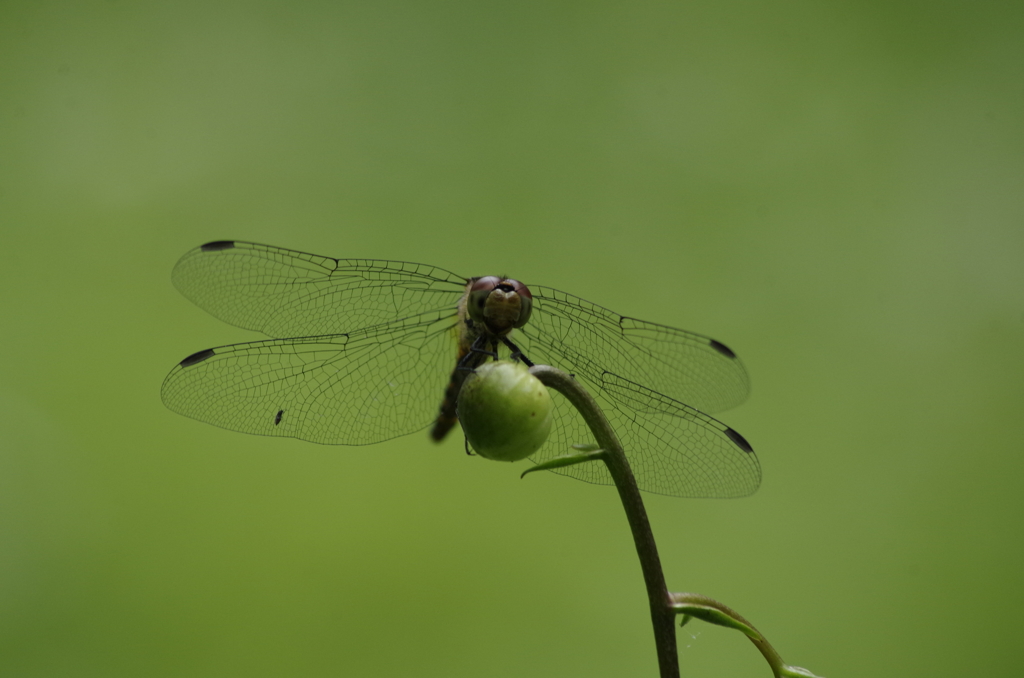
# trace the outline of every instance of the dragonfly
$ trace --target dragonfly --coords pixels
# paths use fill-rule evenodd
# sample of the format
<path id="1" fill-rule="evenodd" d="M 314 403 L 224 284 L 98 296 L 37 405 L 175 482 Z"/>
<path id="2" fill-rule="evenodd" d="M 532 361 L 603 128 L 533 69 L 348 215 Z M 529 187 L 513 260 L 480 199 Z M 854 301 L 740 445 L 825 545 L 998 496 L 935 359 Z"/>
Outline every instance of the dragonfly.
<path id="1" fill-rule="evenodd" d="M 739 405 L 749 394 L 749 378 L 740 360 L 725 344 L 695 333 L 624 316 L 565 292 L 497 276 L 463 277 L 438 267 L 401 261 L 333 258 L 243 241 L 213 241 L 187 252 L 174 267 L 171 281 L 186 298 L 222 321 L 272 338 L 199 350 L 180 361 L 165 378 L 160 392 L 164 404 L 174 412 L 230 430 L 268 436 L 291 437 L 320 444 L 369 445 L 429 428 L 437 441 L 455 427 L 458 390 L 466 373 L 488 359 L 510 358 L 554 366 L 572 375 L 598 402 L 623 445 L 641 491 L 680 497 L 737 497 L 752 494 L 760 485 L 761 469 L 751 445 L 737 432 L 709 415 Z M 573 452 L 573 448 L 594 443 L 588 426 L 567 400 L 552 391 L 555 408 L 553 428 L 547 442 L 530 458 L 535 464 Z M 554 469 L 558 473 L 595 484 L 613 484 L 603 463 L 585 463 Z"/>

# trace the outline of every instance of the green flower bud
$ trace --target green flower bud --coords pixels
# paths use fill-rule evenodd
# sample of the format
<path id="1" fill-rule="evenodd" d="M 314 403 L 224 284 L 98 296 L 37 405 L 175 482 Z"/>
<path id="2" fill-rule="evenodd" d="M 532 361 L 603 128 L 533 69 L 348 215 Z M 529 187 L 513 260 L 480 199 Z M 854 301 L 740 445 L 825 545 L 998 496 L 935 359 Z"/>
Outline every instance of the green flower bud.
<path id="1" fill-rule="evenodd" d="M 522 363 L 507 361 L 486 362 L 465 380 L 458 397 L 457 413 L 468 441 L 476 453 L 488 459 L 504 461 L 515 461 L 528 457 L 539 449 L 547 439 L 553 421 L 553 404 L 546 388 Z"/>

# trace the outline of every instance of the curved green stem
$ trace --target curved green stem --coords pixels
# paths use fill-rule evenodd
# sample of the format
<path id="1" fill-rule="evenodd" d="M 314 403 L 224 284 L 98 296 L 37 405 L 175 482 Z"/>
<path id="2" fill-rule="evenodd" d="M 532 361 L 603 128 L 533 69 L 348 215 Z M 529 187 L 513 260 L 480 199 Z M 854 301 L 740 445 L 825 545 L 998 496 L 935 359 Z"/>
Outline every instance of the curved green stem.
<path id="1" fill-rule="evenodd" d="M 676 614 L 684 615 L 684 625 L 689 618 L 697 618 L 707 622 L 739 630 L 748 636 L 765 658 L 777 678 L 817 678 L 811 672 L 799 667 L 787 665 L 759 631 L 748 621 L 728 606 L 701 594 L 668 592 L 654 538 L 637 485 L 620 442 L 597 403 L 573 377 L 548 365 L 535 365 L 529 371 L 548 387 L 553 388 L 565 396 L 582 416 L 594 435 L 597 446 L 586 446 L 574 453 L 548 460 L 526 471 L 523 475 L 536 470 L 559 468 L 574 464 L 600 460 L 606 464 L 620 496 L 635 543 L 648 594 L 661 678 L 679 678 L 679 671 L 674 619 Z"/>
<path id="2" fill-rule="evenodd" d="M 565 396 L 583 417 L 593 433 L 620 496 L 634 540 L 648 594 L 661 678 L 679 678 L 679 671 L 674 619 L 676 611 L 668 591 L 653 534 L 638 488 L 622 447 L 609 423 L 595 401 L 577 381 L 561 370 L 545 365 L 537 365 L 529 369 L 541 382 Z"/>

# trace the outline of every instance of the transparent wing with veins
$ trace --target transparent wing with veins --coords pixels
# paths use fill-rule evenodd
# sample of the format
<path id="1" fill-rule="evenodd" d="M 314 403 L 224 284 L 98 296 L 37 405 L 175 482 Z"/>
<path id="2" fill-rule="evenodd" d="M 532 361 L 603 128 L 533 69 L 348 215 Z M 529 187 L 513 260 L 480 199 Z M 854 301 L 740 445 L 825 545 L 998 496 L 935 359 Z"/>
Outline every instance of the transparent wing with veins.
<path id="1" fill-rule="evenodd" d="M 625 450 L 638 486 L 646 492 L 679 497 L 700 498 L 726 498 L 748 496 L 760 485 L 761 469 L 756 456 L 746 441 L 728 426 L 693 408 L 608 372 L 599 386 L 585 379 L 581 381 L 599 404 Z M 573 446 L 594 443 L 593 434 L 580 415 L 561 395 L 551 390 L 556 412 L 552 433 L 547 442 L 530 460 L 536 463 L 573 452 Z M 554 472 L 591 483 L 609 485 L 614 483 L 605 465 L 597 461 L 555 469 Z"/>
<path id="2" fill-rule="evenodd" d="M 406 262 L 358 259 L 338 259 L 240 241 L 223 241 L 206 244 L 190 251 L 179 260 L 172 273 L 172 282 L 186 298 L 223 321 L 277 338 L 331 335 L 359 329 L 430 311 L 446 311 L 453 317 L 467 280 L 440 268 Z"/>
<path id="3" fill-rule="evenodd" d="M 376 443 L 426 428 L 437 416 L 439 399 L 448 380 L 456 348 L 453 320 L 449 312 L 431 312 L 342 334 L 251 342 L 201 351 L 180 362 L 166 377 L 160 393 L 166 406 L 177 413 L 231 430 L 262 435 L 294 437 L 317 443 L 359 445 Z"/>
<path id="4" fill-rule="evenodd" d="M 371 444 L 426 428 L 434 418 L 456 356 L 457 303 L 467 281 L 439 268 L 405 262 L 330 258 L 242 241 L 211 242 L 185 254 L 175 267 L 171 279 L 184 296 L 223 321 L 280 338 L 221 347 L 192 354 L 167 375 L 161 390 L 164 403 L 175 412 L 232 430 L 256 434 L 294 437 L 318 443 Z"/>
<path id="5" fill-rule="evenodd" d="M 620 315 L 580 298 L 551 288 L 533 286 L 534 310 L 529 323 L 512 337 L 520 349 L 535 363 L 553 365 L 575 376 L 600 404 L 627 453 L 639 487 L 647 492 L 686 497 L 734 497 L 750 495 L 760 485 L 760 465 L 749 444 L 737 432 L 705 413 L 723 411 L 741 403 L 749 394 L 749 379 L 741 362 L 727 346 L 701 335 Z M 584 421 L 562 397 L 553 394 L 558 412 L 550 441 L 530 459 L 538 463 L 570 452 L 573 445 L 592 443 L 593 437 Z M 613 483 L 603 464 L 589 463 L 555 469 L 558 473 L 596 484 Z"/>
<path id="6" fill-rule="evenodd" d="M 713 413 L 727 410 L 743 402 L 749 393 L 749 379 L 742 364 L 732 351 L 719 342 L 702 335 L 624 316 L 569 294 L 546 287 L 530 286 L 534 299 L 534 311 L 529 323 L 517 333 L 517 344 L 533 362 L 550 364 L 570 373 L 586 375 L 594 384 L 601 384 L 601 374 L 609 372 L 705 412 Z"/>

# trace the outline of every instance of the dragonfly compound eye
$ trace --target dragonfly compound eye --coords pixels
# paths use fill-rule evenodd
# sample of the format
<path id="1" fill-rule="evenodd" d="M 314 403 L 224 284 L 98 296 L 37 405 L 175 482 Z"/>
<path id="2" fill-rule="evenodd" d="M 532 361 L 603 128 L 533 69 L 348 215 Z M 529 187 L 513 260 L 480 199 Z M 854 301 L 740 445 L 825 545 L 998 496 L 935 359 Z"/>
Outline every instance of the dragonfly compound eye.
<path id="1" fill-rule="evenodd" d="M 508 334 L 514 328 L 521 328 L 529 319 L 529 315 L 534 307 L 534 298 L 522 283 L 504 278 L 491 277 L 478 279 L 469 290 L 468 310 L 470 318 L 483 324 L 487 331 L 502 337 Z"/>
<path id="2" fill-rule="evenodd" d="M 493 290 L 501 283 L 501 279 L 496 276 L 486 276 L 474 280 L 469 289 L 467 304 L 467 311 L 471 319 L 480 323 L 484 323 L 485 319 L 484 310 L 486 306 L 487 300 Z"/>
<path id="3" fill-rule="evenodd" d="M 532 311 L 532 295 L 525 285 L 517 281 L 493 276 L 476 279 L 470 286 L 467 302 L 467 311 L 471 319 L 484 325 L 490 333 L 500 336 L 504 336 L 513 329 L 525 325 Z"/>
<path id="4" fill-rule="evenodd" d="M 502 282 L 511 288 L 520 300 L 520 307 L 519 318 L 514 324 L 514 328 L 520 328 L 527 324 L 532 312 L 532 295 L 527 286 L 516 280 L 508 279 Z"/>

